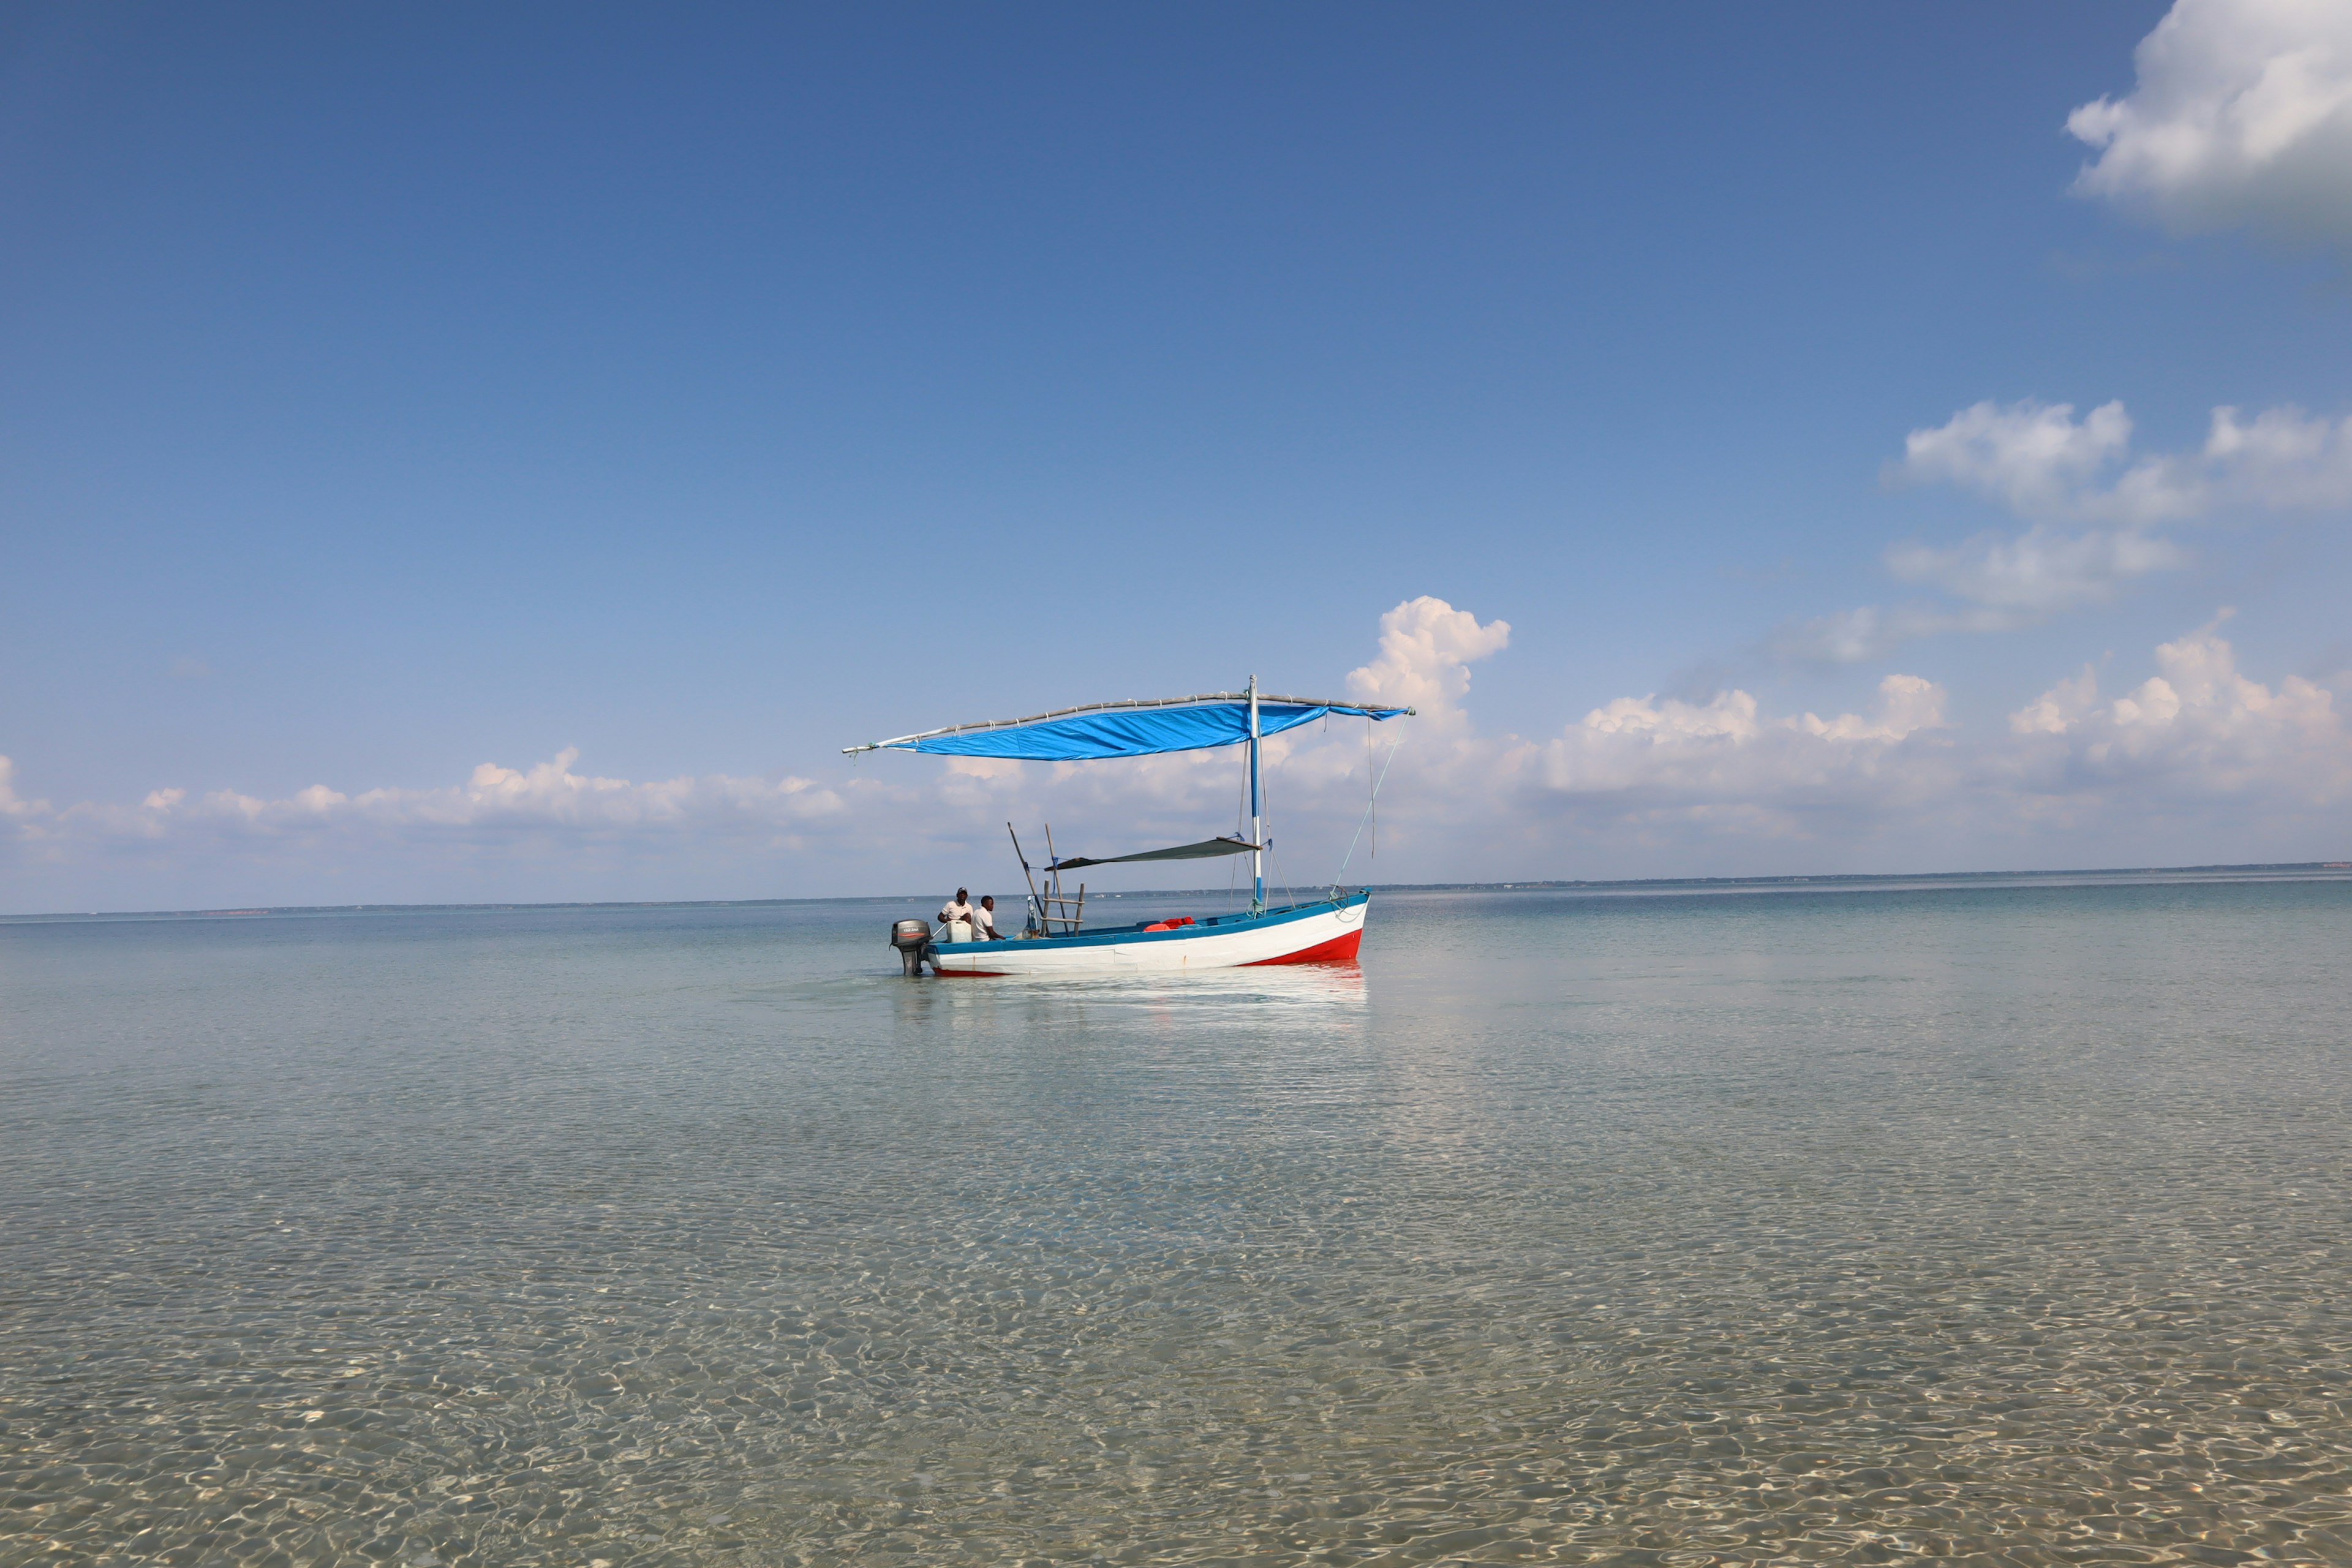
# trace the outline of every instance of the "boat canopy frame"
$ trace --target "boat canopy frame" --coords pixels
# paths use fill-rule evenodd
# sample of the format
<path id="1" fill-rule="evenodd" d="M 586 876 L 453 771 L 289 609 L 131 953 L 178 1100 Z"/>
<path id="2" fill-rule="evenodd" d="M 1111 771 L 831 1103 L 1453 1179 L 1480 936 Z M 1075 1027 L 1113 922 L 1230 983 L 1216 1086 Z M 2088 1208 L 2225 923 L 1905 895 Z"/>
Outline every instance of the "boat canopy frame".
<path id="1" fill-rule="evenodd" d="M 1418 715 L 1414 708 L 1265 694 L 1252 674 L 1245 689 L 1162 699 L 1132 699 L 1072 706 L 1016 719 L 955 725 L 841 749 L 846 757 L 884 749 L 1021 761 L 1076 762 L 1204 750 L 1246 742 L 1249 837 L 1219 838 L 1130 855 L 1061 860 L 1047 832 L 1049 893 L 1032 886 L 1031 900 L 1038 922 L 1049 935 L 1058 923 L 1072 936 L 1081 928 L 1084 884 L 1076 901 L 1062 896 L 1060 871 L 1118 862 L 1187 859 L 1247 852 L 1251 857 L 1253 913 L 1265 910 L 1263 742 L 1271 736 L 1335 714 L 1375 721 Z M 1068 721 L 1109 714 L 1136 714 L 1135 721 L 1078 725 Z M 1015 736 L 1031 729 L 1040 732 L 1025 751 Z M 1027 877 L 1033 871 L 1014 836 L 1014 846 Z M 1154 722 L 1141 717 L 1155 712 L 1169 716 Z"/>

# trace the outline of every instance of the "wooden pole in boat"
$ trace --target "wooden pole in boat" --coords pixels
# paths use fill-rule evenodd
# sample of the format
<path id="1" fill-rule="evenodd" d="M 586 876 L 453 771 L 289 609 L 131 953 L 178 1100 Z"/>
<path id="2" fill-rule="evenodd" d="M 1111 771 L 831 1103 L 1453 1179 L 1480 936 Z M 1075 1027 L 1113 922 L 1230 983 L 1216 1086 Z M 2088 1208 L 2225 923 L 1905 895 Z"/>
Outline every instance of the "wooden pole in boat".
<path id="1" fill-rule="evenodd" d="M 1049 853 L 1049 876 L 1052 891 L 1048 902 L 1054 906 L 1067 910 L 1070 902 L 1063 896 L 1057 849 L 1054 846 L 1049 821 L 1044 827 Z M 1076 934 L 1077 926 L 1069 922 L 1066 913 L 1064 917 L 1053 917 L 1062 920 L 1067 927 L 1063 935 Z M 1049 918 L 1047 934 L 1052 935 Z"/>
<path id="2" fill-rule="evenodd" d="M 1253 674 L 1249 679 L 1248 690 L 1249 712 L 1249 765 L 1253 845 L 1262 847 L 1264 842 L 1262 823 L 1260 716 L 1256 677 Z M 1254 847 L 1252 852 L 1254 882 L 1253 913 L 1263 913 L 1265 906 L 1265 892 L 1262 847 Z"/>
<path id="3" fill-rule="evenodd" d="M 1045 907 L 1040 897 L 1029 864 L 1020 847 L 1013 826 L 1008 821 L 1008 832 L 1029 886 L 1031 907 L 1037 921 L 1039 933 L 1045 935 L 1048 928 L 1045 925 Z"/>

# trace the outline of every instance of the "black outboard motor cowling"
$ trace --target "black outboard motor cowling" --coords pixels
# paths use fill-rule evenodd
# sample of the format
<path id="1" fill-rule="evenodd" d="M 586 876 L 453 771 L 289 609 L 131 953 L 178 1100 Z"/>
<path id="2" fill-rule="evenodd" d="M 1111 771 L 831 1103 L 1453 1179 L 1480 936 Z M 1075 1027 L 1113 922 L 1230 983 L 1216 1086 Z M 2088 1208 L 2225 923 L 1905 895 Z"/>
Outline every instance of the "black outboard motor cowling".
<path id="1" fill-rule="evenodd" d="M 923 963 L 931 958 L 932 932 L 929 921 L 922 919 L 906 919 L 896 921 L 892 929 L 891 943 L 901 954 L 904 977 L 919 977 Z"/>

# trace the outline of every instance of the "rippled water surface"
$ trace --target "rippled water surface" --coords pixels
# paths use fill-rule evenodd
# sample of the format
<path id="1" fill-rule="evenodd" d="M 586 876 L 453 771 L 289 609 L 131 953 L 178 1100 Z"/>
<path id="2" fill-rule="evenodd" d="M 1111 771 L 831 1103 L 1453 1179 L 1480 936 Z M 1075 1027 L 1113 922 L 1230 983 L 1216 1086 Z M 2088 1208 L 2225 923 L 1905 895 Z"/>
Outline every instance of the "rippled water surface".
<path id="1" fill-rule="evenodd" d="M 1361 966 L 1091 984 L 901 981 L 883 936 L 898 904 L 370 913 L 0 926 L 0 1563 L 1431 1563 L 2352 1561 L 2351 882 L 2308 878 L 1624 896 L 1401 894 L 1378 898 Z"/>

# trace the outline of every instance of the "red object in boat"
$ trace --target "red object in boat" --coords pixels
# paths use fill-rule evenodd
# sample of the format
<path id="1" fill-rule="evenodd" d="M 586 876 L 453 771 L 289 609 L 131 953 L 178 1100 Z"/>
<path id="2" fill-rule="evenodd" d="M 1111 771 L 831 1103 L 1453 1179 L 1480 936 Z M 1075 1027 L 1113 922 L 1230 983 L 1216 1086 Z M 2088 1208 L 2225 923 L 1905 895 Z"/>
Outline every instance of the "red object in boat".
<path id="1" fill-rule="evenodd" d="M 1192 925 L 1195 923 L 1192 917 L 1181 917 L 1146 925 L 1142 929 L 1146 931 L 1159 931 L 1171 930 Z"/>

